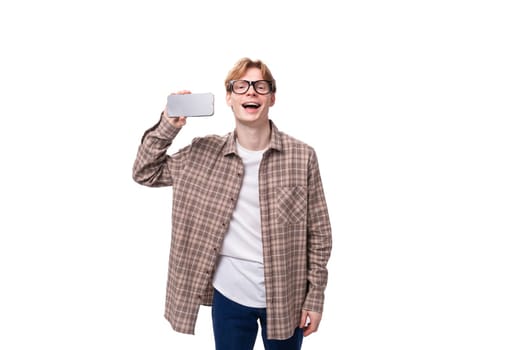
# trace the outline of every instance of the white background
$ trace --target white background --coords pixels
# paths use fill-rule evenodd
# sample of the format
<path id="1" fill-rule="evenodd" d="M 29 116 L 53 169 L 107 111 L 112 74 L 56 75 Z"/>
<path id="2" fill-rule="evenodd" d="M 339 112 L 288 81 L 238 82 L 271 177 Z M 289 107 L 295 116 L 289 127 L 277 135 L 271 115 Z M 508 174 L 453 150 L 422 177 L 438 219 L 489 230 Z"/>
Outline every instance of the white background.
<path id="1" fill-rule="evenodd" d="M 264 60 L 278 81 L 277 103 L 269 112 L 279 128 L 316 147 L 332 219 L 334 244 L 324 317 L 319 332 L 305 339 L 303 349 L 525 349 L 525 168 L 524 164 L 525 14 L 518 1 L 258 1 L 3 1 L 0 7 L 0 165 L 0 349 L 213 349 L 209 307 L 201 308 L 195 336 L 176 334 L 162 316 L 170 234 L 171 189 L 149 189 L 132 182 L 131 169 L 142 133 L 156 122 L 170 91 L 214 92 L 217 98 L 215 117 L 188 121 L 173 150 L 187 144 L 193 137 L 211 133 L 223 134 L 233 128 L 233 117 L 224 102 L 223 78 L 237 59 L 246 56 Z"/>

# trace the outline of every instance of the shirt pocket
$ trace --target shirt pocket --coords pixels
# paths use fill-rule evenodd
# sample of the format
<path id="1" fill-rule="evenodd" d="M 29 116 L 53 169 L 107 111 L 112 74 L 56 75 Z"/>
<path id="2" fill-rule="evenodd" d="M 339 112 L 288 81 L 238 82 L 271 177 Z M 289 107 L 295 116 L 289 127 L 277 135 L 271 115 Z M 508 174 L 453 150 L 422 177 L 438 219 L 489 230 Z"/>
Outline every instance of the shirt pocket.
<path id="1" fill-rule="evenodd" d="M 277 206 L 278 220 L 280 223 L 291 224 L 295 224 L 303 222 L 306 218 L 307 208 L 307 191 L 306 186 L 291 186 L 287 187 L 282 187 L 277 190 Z"/>

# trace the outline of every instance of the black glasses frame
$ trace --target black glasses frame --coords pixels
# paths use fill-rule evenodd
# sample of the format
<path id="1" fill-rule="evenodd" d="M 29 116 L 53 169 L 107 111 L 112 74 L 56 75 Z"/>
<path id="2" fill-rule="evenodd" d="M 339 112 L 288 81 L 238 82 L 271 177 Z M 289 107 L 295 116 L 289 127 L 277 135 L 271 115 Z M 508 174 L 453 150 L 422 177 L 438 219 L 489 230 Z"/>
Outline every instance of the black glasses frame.
<path id="1" fill-rule="evenodd" d="M 230 91 L 236 94 L 245 94 L 250 88 L 250 86 L 253 86 L 254 91 L 259 94 L 261 95 L 265 95 L 269 94 L 273 92 L 273 85 L 272 81 L 266 80 L 258 80 L 254 81 L 242 80 L 231 80 L 229 83 Z M 248 84 L 246 90 L 243 92 L 235 92 L 233 88 L 234 83 L 240 81 L 244 82 Z M 257 90 L 256 85 L 257 83 L 262 82 L 262 81 L 267 82 L 269 86 L 269 91 L 265 93 L 262 93 Z"/>

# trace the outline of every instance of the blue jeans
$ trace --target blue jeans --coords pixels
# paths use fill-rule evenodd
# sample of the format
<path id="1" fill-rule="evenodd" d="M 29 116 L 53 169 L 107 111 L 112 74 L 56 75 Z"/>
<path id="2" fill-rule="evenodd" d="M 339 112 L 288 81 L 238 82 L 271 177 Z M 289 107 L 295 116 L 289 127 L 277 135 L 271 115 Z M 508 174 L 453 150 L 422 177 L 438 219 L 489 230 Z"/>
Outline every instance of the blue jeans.
<path id="1" fill-rule="evenodd" d="M 215 289 L 214 294 L 212 308 L 212 319 L 216 350 L 252 350 L 255 344 L 256 338 L 258 331 L 258 319 L 261 325 L 263 343 L 266 350 L 300 350 L 302 345 L 303 335 L 303 329 L 297 328 L 291 338 L 284 340 L 271 340 L 267 339 L 266 328 L 266 308 L 254 308 L 241 305 L 225 297 Z"/>

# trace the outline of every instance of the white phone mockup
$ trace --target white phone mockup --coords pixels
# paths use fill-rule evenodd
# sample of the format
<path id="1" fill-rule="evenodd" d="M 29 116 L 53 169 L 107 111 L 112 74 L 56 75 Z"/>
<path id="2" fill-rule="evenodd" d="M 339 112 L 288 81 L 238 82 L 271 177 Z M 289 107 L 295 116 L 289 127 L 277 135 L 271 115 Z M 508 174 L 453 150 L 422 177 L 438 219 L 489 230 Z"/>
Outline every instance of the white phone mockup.
<path id="1" fill-rule="evenodd" d="M 188 117 L 199 117 L 212 116 L 214 113 L 214 95 L 211 93 L 194 93 L 190 94 L 177 94 L 169 95 L 167 99 L 167 107 L 168 117 L 177 117 L 181 116 Z"/>

